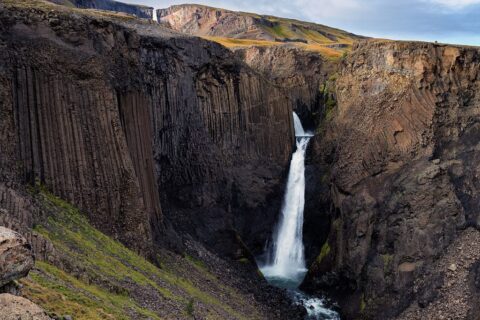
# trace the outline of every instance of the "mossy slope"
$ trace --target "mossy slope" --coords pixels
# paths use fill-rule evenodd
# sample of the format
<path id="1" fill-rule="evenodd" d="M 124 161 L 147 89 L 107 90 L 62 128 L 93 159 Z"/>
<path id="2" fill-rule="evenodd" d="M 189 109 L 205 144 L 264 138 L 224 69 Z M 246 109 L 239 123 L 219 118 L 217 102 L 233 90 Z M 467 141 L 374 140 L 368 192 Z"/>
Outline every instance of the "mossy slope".
<path id="1" fill-rule="evenodd" d="M 159 268 L 91 226 L 86 218 L 74 207 L 49 193 L 41 187 L 37 187 L 32 193 L 44 212 L 48 212 L 47 217 L 35 226 L 34 232 L 50 241 L 56 249 L 50 261 L 37 261 L 35 268 L 23 282 L 24 286 L 23 292 L 25 296 L 42 306 L 49 312 L 58 316 L 70 315 L 77 319 L 191 319 L 194 315 L 209 319 L 258 319 L 263 317 L 257 311 L 240 293 L 222 283 L 196 260 L 188 256 L 183 257 L 164 252 L 157 254 Z"/>

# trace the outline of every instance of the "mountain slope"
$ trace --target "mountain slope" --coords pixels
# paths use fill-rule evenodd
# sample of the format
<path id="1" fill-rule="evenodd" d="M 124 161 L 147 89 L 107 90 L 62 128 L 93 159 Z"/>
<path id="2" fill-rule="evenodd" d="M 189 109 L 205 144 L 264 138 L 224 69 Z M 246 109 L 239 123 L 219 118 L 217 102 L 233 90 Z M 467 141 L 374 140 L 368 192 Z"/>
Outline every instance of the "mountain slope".
<path id="1" fill-rule="evenodd" d="M 289 43 L 312 50 L 325 50 L 330 49 L 342 51 L 350 47 L 352 43 L 365 38 L 342 30 L 318 24 L 289 19 L 228 10 L 193 4 L 171 6 L 166 9 L 157 9 L 157 15 L 159 22 L 173 29 L 187 34 L 205 37 L 231 47 L 254 45 L 272 45 L 284 43 Z"/>
<path id="2" fill-rule="evenodd" d="M 70 7 L 76 7 L 86 9 L 95 9 L 111 11 L 127 13 L 128 14 L 134 15 L 140 18 L 153 19 L 153 8 L 151 7 L 141 5 L 129 4 L 111 0 L 47 0 L 57 4 L 64 5 Z"/>

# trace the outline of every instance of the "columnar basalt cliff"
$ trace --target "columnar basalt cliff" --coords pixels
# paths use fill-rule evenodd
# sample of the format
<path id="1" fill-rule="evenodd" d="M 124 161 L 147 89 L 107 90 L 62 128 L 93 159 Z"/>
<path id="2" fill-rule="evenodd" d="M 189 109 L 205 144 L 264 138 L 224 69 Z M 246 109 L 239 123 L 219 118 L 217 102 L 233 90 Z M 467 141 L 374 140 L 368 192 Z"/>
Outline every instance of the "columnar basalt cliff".
<path id="1" fill-rule="evenodd" d="M 78 207 L 95 227 L 160 265 L 158 250 L 169 248 L 203 257 L 207 263 L 225 264 L 223 274 L 215 276 L 239 287 L 245 287 L 245 297 L 255 292 L 256 299 L 276 301 L 277 311 L 248 302 L 238 301 L 253 318 L 263 318 L 259 314 L 288 318 L 287 303 L 282 293 L 270 290 L 259 280 L 251 253 L 242 239 L 251 239 L 249 245 L 260 248 L 269 236 L 280 205 L 283 181 L 293 145 L 292 103 L 284 92 L 255 72 L 220 45 L 197 38 L 184 36 L 151 24 L 97 11 L 81 11 L 42 2 L 12 1 L 0 5 L 1 46 L 0 104 L 0 178 L 0 222 L 23 233 L 30 241 L 40 260 L 74 274 L 87 279 L 107 288 L 128 286 L 138 303 L 143 303 L 146 293 L 152 300 L 158 293 L 121 283 L 109 276 L 98 283 L 82 263 L 82 251 L 75 245 L 55 242 L 71 232 L 59 228 L 71 227 L 73 222 L 65 223 L 73 209 L 59 200 L 57 196 Z M 234 313 L 227 302 L 220 303 L 202 295 L 184 283 L 183 290 L 203 301 L 205 308 L 200 314 L 219 311 L 218 306 L 208 310 L 213 304 L 224 305 L 221 317 L 230 318 Z M 161 314 L 163 296 L 149 309 Z M 232 259 L 237 266 L 237 280 L 229 276 Z M 176 307 L 167 312 L 181 312 L 187 295 Z M 209 250 L 229 259 L 226 263 L 215 257 Z M 51 266 L 41 265 L 43 272 L 52 273 Z M 172 260 L 171 254 L 161 253 L 167 262 Z M 239 274 L 249 274 L 252 279 L 242 280 Z M 175 258 L 177 266 L 186 262 Z M 67 210 L 67 216 L 57 211 Z M 190 270 L 184 266 L 178 272 Z"/>
<path id="2" fill-rule="evenodd" d="M 436 268 L 436 262 L 457 237 L 461 236 L 465 228 L 478 227 L 478 196 L 476 172 L 478 152 L 477 148 L 480 96 L 478 96 L 480 52 L 477 48 L 466 48 L 423 43 L 389 42 L 371 41 L 359 44 L 342 65 L 336 81 L 336 93 L 338 104 L 333 117 L 325 126 L 323 139 L 316 141 L 317 162 L 330 167 L 331 196 L 333 205 L 330 235 L 317 260 L 311 268 L 304 285 L 306 289 L 326 289 L 340 297 L 344 312 L 348 318 L 361 314 L 367 318 L 386 318 L 395 316 L 409 306 L 427 306 L 439 296 L 443 283 L 454 281 L 446 267 Z M 463 297 L 465 313 L 474 320 L 473 293 Z M 474 242 L 464 245 L 477 246 Z"/>
<path id="3" fill-rule="evenodd" d="M 271 80 L 278 86 L 283 88 L 293 101 L 295 113 L 299 114 L 307 128 L 313 128 L 314 124 L 312 120 L 318 118 L 324 108 L 325 102 L 323 89 L 330 76 L 337 68 L 338 62 L 329 60 L 321 56 L 319 53 L 307 51 L 295 47 L 287 46 L 273 46 L 269 47 L 255 46 L 247 48 L 242 48 L 234 49 L 235 53 L 246 63 L 265 77 Z"/>
<path id="4" fill-rule="evenodd" d="M 216 227 L 187 223 L 184 227 L 203 240 L 215 243 L 216 232 L 228 234 L 240 246 L 238 230 L 242 230 L 242 224 L 236 224 L 235 210 L 241 207 L 259 210 L 280 183 L 288 161 L 292 143 L 291 104 L 282 92 L 254 73 L 221 46 L 198 39 L 175 35 L 166 30 L 139 25 L 136 30 L 98 17 L 82 16 L 74 19 L 68 12 L 15 11 L 2 9 L 2 41 L 6 49 L 2 51 L 2 93 L 5 98 L 2 107 L 2 152 L 2 177 L 13 183 L 40 183 L 56 194 L 85 210 L 95 225 L 126 243 L 143 251 L 152 243 L 151 237 L 162 237 L 162 211 L 159 199 L 163 200 L 170 221 L 182 223 L 199 214 L 217 221 Z M 257 182 L 263 186 L 253 195 L 250 190 Z"/>
<path id="5" fill-rule="evenodd" d="M 353 51 L 343 58 L 332 59 L 288 45 L 251 46 L 230 51 L 216 43 L 177 32 L 132 16 L 53 5 L 45 1 L 3 0 L 0 7 L 0 223 L 23 234 L 34 250 L 38 263 L 25 283 L 29 299 L 53 309 L 40 295 L 59 287 L 68 289 L 67 301 L 89 301 L 92 318 L 99 308 L 115 317 L 128 309 L 128 318 L 193 316 L 232 319 L 297 319 L 304 317 L 258 275 L 253 255 L 261 253 L 277 219 L 294 139 L 291 113 L 297 111 L 308 129 L 317 129 L 306 156 L 305 254 L 310 267 L 302 288 L 311 293 L 327 293 L 337 300 L 346 319 L 437 319 L 440 314 L 448 318 L 477 319 L 480 271 L 478 149 L 480 114 L 480 49 L 434 44 L 369 40 L 353 45 Z M 330 44 L 361 39 L 344 31 L 284 19 L 239 13 L 187 4 L 158 11 L 171 28 L 195 35 Z M 61 1 L 79 6 L 83 1 Z"/>

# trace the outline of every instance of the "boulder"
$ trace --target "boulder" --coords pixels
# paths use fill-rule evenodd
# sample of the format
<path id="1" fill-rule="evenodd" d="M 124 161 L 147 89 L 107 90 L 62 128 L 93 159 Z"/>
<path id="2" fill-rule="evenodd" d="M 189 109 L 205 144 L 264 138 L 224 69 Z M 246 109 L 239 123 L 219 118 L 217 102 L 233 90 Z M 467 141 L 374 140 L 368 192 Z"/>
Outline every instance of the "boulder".
<path id="1" fill-rule="evenodd" d="M 0 287 L 2 287 L 14 280 L 19 279 L 26 276 L 30 270 L 34 265 L 34 258 L 31 247 L 23 236 L 12 230 L 0 226 Z"/>
<path id="2" fill-rule="evenodd" d="M 0 319 L 5 320 L 49 320 L 53 319 L 49 317 L 44 310 L 34 303 L 22 297 L 15 296 L 10 294 L 0 294 Z"/>

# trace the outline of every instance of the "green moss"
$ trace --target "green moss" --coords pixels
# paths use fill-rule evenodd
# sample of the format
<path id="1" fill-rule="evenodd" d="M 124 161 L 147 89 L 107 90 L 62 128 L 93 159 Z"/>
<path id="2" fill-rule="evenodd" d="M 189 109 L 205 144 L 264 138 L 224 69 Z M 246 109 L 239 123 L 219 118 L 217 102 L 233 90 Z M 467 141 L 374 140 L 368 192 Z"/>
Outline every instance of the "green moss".
<path id="1" fill-rule="evenodd" d="M 316 260 L 317 264 L 320 264 L 326 256 L 328 256 L 331 250 L 331 249 L 327 240 L 322 247 L 319 255 Z"/>
<path id="2" fill-rule="evenodd" d="M 360 307 L 359 305 L 360 311 L 360 313 L 363 313 L 365 310 L 367 305 L 365 299 L 364 294 L 362 294 L 361 296 L 360 303 Z"/>
<path id="3" fill-rule="evenodd" d="M 279 23 L 275 23 L 273 27 L 264 27 L 267 31 L 275 37 L 282 39 L 287 38 L 289 38 L 291 35 L 287 27 L 283 24 Z"/>
<path id="4" fill-rule="evenodd" d="M 186 312 L 189 316 L 193 316 L 194 314 L 194 300 L 192 299 L 191 298 L 186 307 Z"/>
<path id="5" fill-rule="evenodd" d="M 342 225 L 342 221 L 339 217 L 338 219 L 335 219 L 332 223 L 333 228 L 338 232 L 341 230 Z"/>
<path id="6" fill-rule="evenodd" d="M 328 81 L 333 82 L 335 82 L 337 80 L 338 76 L 338 75 L 339 74 L 335 73 L 331 75 L 330 76 L 328 80 Z"/>
<path id="7" fill-rule="evenodd" d="M 334 118 L 337 104 L 334 94 L 330 91 L 333 86 L 334 88 L 337 75 L 333 73 L 328 80 L 319 87 L 319 90 L 323 97 L 324 103 L 324 116 L 316 130 L 319 135 L 325 130 L 328 123 Z"/>
<path id="8" fill-rule="evenodd" d="M 239 262 L 245 264 L 249 264 L 250 262 L 250 260 L 244 257 L 243 258 L 236 260 Z"/>
<path id="9" fill-rule="evenodd" d="M 189 255 L 185 255 L 185 258 L 194 265 L 198 269 L 199 269 L 204 272 L 208 272 L 208 269 L 204 262 L 193 257 Z"/>
<path id="10" fill-rule="evenodd" d="M 78 210 L 65 201 L 49 193 L 44 186 L 38 184 L 30 191 L 51 215 L 43 221 L 35 225 L 34 231 L 52 242 L 56 251 L 72 264 L 68 269 L 81 270 L 78 279 L 46 263 L 38 262 L 38 272 L 34 273 L 27 285 L 32 298 L 36 298 L 40 305 L 53 312 L 69 314 L 81 320 L 84 313 L 81 307 L 85 306 L 86 319 L 98 319 L 89 314 L 100 307 L 101 314 L 112 315 L 99 318 L 104 319 L 118 319 L 131 318 L 126 316 L 126 309 L 142 318 L 158 319 L 157 315 L 140 307 L 139 303 L 129 298 L 129 292 L 126 288 L 133 286 L 139 290 L 143 288 L 156 291 L 165 299 L 172 301 L 171 305 L 177 305 L 181 313 L 185 311 L 185 307 L 192 299 L 205 304 L 211 317 L 218 316 L 218 309 L 233 318 L 242 319 L 246 318 L 223 301 L 201 289 L 191 281 L 181 276 L 174 270 L 169 270 L 164 266 L 160 269 L 137 254 L 102 233 L 90 225 L 86 217 Z M 188 256 L 184 258 L 201 273 L 203 278 L 221 286 L 213 275 L 209 274 L 207 267 L 199 260 Z M 54 297 L 64 296 L 66 302 L 57 304 L 40 298 L 44 293 Z M 220 287 L 226 292 L 237 302 L 241 302 L 242 297 L 231 288 Z"/>
<path id="11" fill-rule="evenodd" d="M 383 261 L 383 265 L 384 273 L 387 273 L 388 269 L 389 269 L 392 262 L 394 256 L 389 254 L 383 254 L 385 255 L 381 255 Z"/>
<path id="12" fill-rule="evenodd" d="M 152 312 L 141 307 L 131 300 L 126 293 L 113 293 L 95 285 L 87 284 L 62 271 L 54 266 L 44 262 L 37 261 L 35 270 L 30 273 L 29 277 L 23 280 L 24 288 L 24 295 L 36 303 L 41 305 L 49 312 L 60 316 L 66 314 L 71 315 L 76 319 L 130 319 L 125 315 L 125 311 L 129 310 L 142 319 L 160 319 L 157 315 Z"/>

